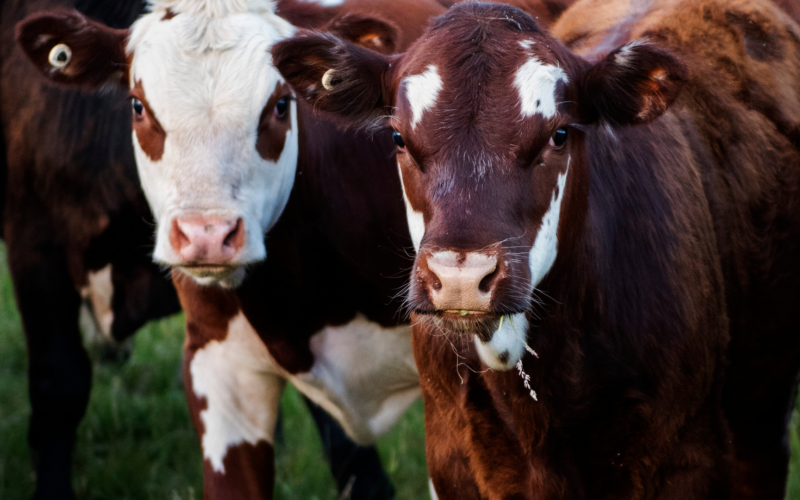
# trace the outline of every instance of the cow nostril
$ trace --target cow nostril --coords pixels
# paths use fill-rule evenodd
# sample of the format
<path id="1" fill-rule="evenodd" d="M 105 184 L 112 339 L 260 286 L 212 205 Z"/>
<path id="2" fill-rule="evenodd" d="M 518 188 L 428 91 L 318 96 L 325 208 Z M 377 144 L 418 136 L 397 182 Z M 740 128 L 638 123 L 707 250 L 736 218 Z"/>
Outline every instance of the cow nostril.
<path id="1" fill-rule="evenodd" d="M 501 272 L 500 265 L 497 265 L 492 272 L 488 274 L 483 278 L 481 280 L 479 284 L 479 290 L 484 293 L 490 292 L 496 285 L 497 279 Z"/>
<path id="2" fill-rule="evenodd" d="M 242 226 L 242 220 L 241 218 L 237 220 L 235 225 L 225 238 L 223 242 L 223 247 L 230 247 L 234 249 L 237 249 L 241 247 L 243 243 L 243 239 L 244 232 Z"/>
<path id="3" fill-rule="evenodd" d="M 178 223 L 177 219 L 172 220 L 172 225 L 170 233 L 170 243 L 173 248 L 177 251 L 181 251 L 184 247 L 188 246 L 191 242 L 189 238 L 183 231 Z"/>

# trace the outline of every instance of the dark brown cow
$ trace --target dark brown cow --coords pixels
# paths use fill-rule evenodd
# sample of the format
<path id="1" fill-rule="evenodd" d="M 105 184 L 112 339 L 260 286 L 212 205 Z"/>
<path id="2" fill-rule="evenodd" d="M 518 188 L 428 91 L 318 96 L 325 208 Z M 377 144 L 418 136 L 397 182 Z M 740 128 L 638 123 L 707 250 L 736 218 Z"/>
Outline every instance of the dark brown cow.
<path id="1" fill-rule="evenodd" d="M 179 311 L 176 293 L 163 271 L 151 262 L 151 215 L 137 179 L 131 144 L 128 107 L 117 104 L 126 94 L 118 91 L 92 96 L 47 85 L 26 58 L 13 39 L 15 23 L 31 12 L 63 4 L 64 2 L 5 0 L 0 7 L 0 209 L 0 232 L 5 240 L 10 271 L 27 342 L 31 420 L 28 434 L 36 472 L 36 498 L 74 498 L 70 482 L 70 468 L 76 428 L 88 404 L 91 382 L 91 364 L 82 343 L 79 320 L 83 290 L 103 332 L 121 342 L 146 322 Z M 127 27 L 145 7 L 141 1 L 104 2 L 79 1 L 70 3 L 114 27 Z M 98 284 L 105 285 L 106 294 L 97 294 Z"/>
<path id="2" fill-rule="evenodd" d="M 668 0 L 644 2 L 586 0 L 572 6 L 553 29 L 567 47 L 519 10 L 494 4 L 461 4 L 432 21 L 428 31 L 403 56 L 376 56 L 326 34 L 302 33 L 273 47 L 274 63 L 299 94 L 347 124 L 375 124 L 378 117 L 391 115 L 412 237 L 417 248 L 408 304 L 415 311 L 414 348 L 425 399 L 428 466 L 439 498 L 640 499 L 783 499 L 788 459 L 786 428 L 800 363 L 800 335 L 792 310 L 800 298 L 800 26 L 767 0 Z M 369 99 L 351 98 L 357 88 Z"/>

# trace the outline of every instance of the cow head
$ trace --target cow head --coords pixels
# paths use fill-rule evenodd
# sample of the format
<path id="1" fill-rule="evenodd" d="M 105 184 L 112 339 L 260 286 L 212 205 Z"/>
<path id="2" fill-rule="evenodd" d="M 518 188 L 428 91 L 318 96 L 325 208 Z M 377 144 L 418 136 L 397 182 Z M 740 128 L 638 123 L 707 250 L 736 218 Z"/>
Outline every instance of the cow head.
<path id="1" fill-rule="evenodd" d="M 683 65 L 662 49 L 645 42 L 632 43 L 615 50 L 593 65 L 573 54 L 521 10 L 498 4 L 464 3 L 433 20 L 425 34 L 402 55 L 390 57 L 370 53 L 328 34 L 302 33 L 273 46 L 274 63 L 298 94 L 345 123 L 367 125 L 382 121 L 393 128 L 410 230 L 417 253 L 408 293 L 411 309 L 447 332 L 474 335 L 478 353 L 486 364 L 497 369 L 510 369 L 523 356 L 529 314 L 537 289 L 556 267 L 573 265 L 569 257 L 582 233 L 588 206 L 589 161 L 585 152 L 585 131 L 595 126 L 611 127 L 649 122 L 662 114 L 675 98 L 687 74 Z"/>
<path id="2" fill-rule="evenodd" d="M 218 283 L 233 287 L 243 279 L 245 266 L 266 258 L 264 234 L 275 224 L 287 202 L 295 178 L 299 146 L 297 103 L 291 90 L 273 66 L 269 49 L 277 41 L 291 35 L 295 28 L 275 14 L 273 3 L 266 0 L 241 2 L 158 0 L 151 3 L 151 11 L 137 20 L 130 30 L 113 30 L 74 11 L 52 11 L 31 15 L 17 25 L 17 40 L 43 74 L 57 83 L 97 89 L 111 84 L 129 88 L 134 148 L 140 179 L 157 224 L 154 259 L 161 264 L 177 267 L 203 284 Z M 348 38 L 393 44 L 394 29 L 380 22 L 352 16 L 334 20 L 332 26 Z"/>
<path id="3" fill-rule="evenodd" d="M 235 284 L 243 274 L 244 265 L 265 258 L 264 232 L 275 223 L 288 199 L 295 175 L 298 151 L 296 104 L 289 88 L 271 64 L 270 45 L 294 32 L 292 25 L 273 14 L 271 3 L 250 1 L 255 7 L 236 9 L 238 3 L 159 1 L 128 30 L 112 30 L 73 11 L 37 13 L 18 24 L 17 37 L 22 47 L 42 72 L 56 82 L 94 87 L 119 84 L 130 88 L 134 149 L 141 182 L 157 224 L 154 258 L 159 263 L 178 267 L 202 283 L 225 281 Z"/>

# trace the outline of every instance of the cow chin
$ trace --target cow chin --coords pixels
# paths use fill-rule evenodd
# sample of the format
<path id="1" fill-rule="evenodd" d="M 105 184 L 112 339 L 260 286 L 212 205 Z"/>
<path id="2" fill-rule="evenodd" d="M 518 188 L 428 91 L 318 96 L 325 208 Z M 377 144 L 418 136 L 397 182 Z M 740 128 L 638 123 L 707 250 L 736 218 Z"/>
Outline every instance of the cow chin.
<path id="1" fill-rule="evenodd" d="M 177 269 L 194 280 L 194 281 L 203 286 L 210 286 L 214 285 L 229 289 L 237 288 L 243 281 L 246 275 L 246 269 L 244 266 L 230 265 L 191 265 L 189 266 L 178 266 Z"/>
<path id="2" fill-rule="evenodd" d="M 438 329 L 448 333 L 454 333 L 460 335 L 475 336 L 488 341 L 497 329 L 500 322 L 501 316 L 495 313 L 487 312 L 452 310 L 446 310 L 424 315 L 428 318 L 435 324 Z"/>
<path id="3" fill-rule="evenodd" d="M 473 337 L 478 354 L 482 362 L 490 368 L 501 371 L 507 371 L 514 367 L 525 353 L 528 322 L 524 312 L 505 315 L 495 313 L 464 311 L 441 311 L 431 314 L 424 314 L 420 317 L 432 322 L 440 331 Z"/>

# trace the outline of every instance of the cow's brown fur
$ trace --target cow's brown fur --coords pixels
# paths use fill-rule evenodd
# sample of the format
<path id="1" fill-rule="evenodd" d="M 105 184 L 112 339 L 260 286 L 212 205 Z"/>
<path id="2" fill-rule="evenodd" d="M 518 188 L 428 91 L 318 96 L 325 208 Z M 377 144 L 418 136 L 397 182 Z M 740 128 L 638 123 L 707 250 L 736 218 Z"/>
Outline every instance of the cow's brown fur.
<path id="1" fill-rule="evenodd" d="M 346 123 L 368 123 L 388 112 L 405 143 L 398 156 L 409 201 L 424 217 L 426 227 L 415 271 L 423 269 L 427 248 L 480 251 L 497 244 L 509 259 L 508 285 L 494 291 L 491 311 L 498 315 L 527 309 L 527 343 L 539 356 L 525 355 L 521 365 L 539 399 L 534 401 L 517 372 L 486 371 L 470 338 L 434 315 L 424 280 L 412 277 L 410 303 L 418 312 L 413 341 L 426 404 L 427 453 L 431 476 L 441 498 L 703 498 L 782 499 L 787 472 L 786 425 L 800 363 L 800 341 L 791 311 L 800 298 L 800 272 L 796 260 L 800 244 L 800 48 L 797 23 L 766 0 L 667 0 L 637 3 L 585 0 L 569 9 L 553 29 L 575 53 L 559 43 L 519 11 L 491 4 L 458 5 L 432 22 L 430 29 L 403 57 L 369 57 L 331 37 L 302 34 L 273 48 L 275 63 L 300 94 Z M 553 120 L 520 119 L 513 74 L 527 58 L 517 43 L 525 38 L 537 60 L 560 67 L 570 78 L 558 86 L 558 113 Z M 529 271 L 512 260 L 518 248 L 530 249 L 558 175 L 570 165 L 558 229 L 558 257 L 532 298 L 518 295 L 530 285 Z M 433 63 L 444 81 L 436 102 L 413 131 L 408 105 L 399 89 L 403 77 L 422 73 Z M 319 65 L 342 72 L 342 88 L 311 88 Z M 349 88 L 364 84 L 378 106 L 370 108 L 348 97 Z M 549 136 L 559 127 L 568 128 L 569 138 L 563 149 L 546 145 Z M 618 46 L 641 37 L 650 42 L 622 50 Z"/>
<path id="2" fill-rule="evenodd" d="M 285 99 L 288 106 L 288 101 L 293 98 L 289 86 L 285 84 L 279 84 L 273 94 L 268 100 L 261 114 L 259 121 L 259 126 L 256 145 L 256 149 L 262 158 L 273 161 L 277 161 L 280 157 L 280 155 L 283 150 L 287 133 L 291 128 L 291 124 L 287 113 L 280 117 L 276 113 L 276 105 L 280 99 Z"/>
<path id="3" fill-rule="evenodd" d="M 141 81 L 137 81 L 130 93 L 131 97 L 137 99 L 141 102 L 144 109 L 141 116 L 132 112 L 132 127 L 137 137 L 140 146 L 147 156 L 154 161 L 160 160 L 163 155 L 166 134 L 150 106 L 145 95 Z"/>

